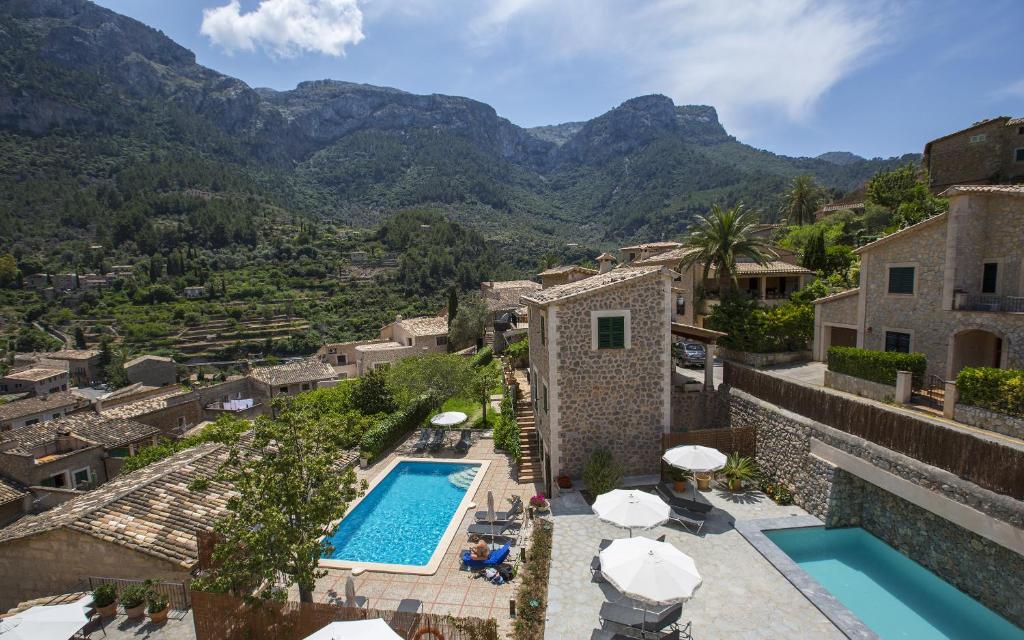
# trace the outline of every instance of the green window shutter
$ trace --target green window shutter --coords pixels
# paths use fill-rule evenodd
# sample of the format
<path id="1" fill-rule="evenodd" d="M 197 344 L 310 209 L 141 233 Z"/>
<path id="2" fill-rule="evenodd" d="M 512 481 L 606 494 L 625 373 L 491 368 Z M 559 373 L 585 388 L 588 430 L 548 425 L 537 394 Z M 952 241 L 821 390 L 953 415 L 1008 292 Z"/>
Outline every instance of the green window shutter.
<path id="1" fill-rule="evenodd" d="M 889 277 L 888 292 L 892 294 L 914 294 L 914 283 L 915 267 L 890 267 L 889 272 Z"/>
<path id="2" fill-rule="evenodd" d="M 545 319 L 544 316 L 540 316 L 539 321 L 540 319 L 540 339 L 542 345 L 546 344 Z"/>
<path id="3" fill-rule="evenodd" d="M 549 405 L 548 402 L 548 389 L 545 384 L 543 387 L 543 409 L 547 414 Z"/>
<path id="4" fill-rule="evenodd" d="M 622 316 L 598 317 L 598 349 L 621 349 L 625 347 L 625 318 Z"/>

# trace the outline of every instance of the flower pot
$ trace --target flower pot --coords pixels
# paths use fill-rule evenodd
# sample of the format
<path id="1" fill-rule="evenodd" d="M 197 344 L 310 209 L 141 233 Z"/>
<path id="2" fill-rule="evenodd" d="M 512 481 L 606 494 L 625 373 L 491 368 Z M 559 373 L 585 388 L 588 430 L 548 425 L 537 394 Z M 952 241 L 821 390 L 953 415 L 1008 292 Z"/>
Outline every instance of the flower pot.
<path id="1" fill-rule="evenodd" d="M 369 458 L 362 455 L 359 459 L 360 469 L 364 469 L 368 468 L 369 464 Z"/>
<path id="2" fill-rule="evenodd" d="M 152 623 L 157 624 L 163 623 L 167 621 L 168 617 L 169 610 L 169 606 L 168 606 L 157 612 L 148 614 Z"/>
<path id="3" fill-rule="evenodd" d="M 536 504 L 532 505 L 535 511 L 539 513 L 547 513 L 549 509 L 549 503 L 545 501 L 543 504 L 539 505 Z"/>
<path id="4" fill-rule="evenodd" d="M 145 612 L 145 601 L 133 607 L 128 608 L 127 606 L 125 609 L 125 613 L 128 619 L 139 619 L 143 617 Z"/>
<path id="5" fill-rule="evenodd" d="M 685 480 L 678 480 L 673 482 L 673 488 L 674 492 L 678 493 L 682 493 L 686 491 L 687 483 Z"/>
<path id="6" fill-rule="evenodd" d="M 698 490 L 702 491 L 706 491 L 710 489 L 711 474 L 701 474 L 694 477 L 696 481 Z"/>
<path id="7" fill-rule="evenodd" d="M 557 478 L 557 483 L 560 488 L 565 489 L 572 489 L 572 482 L 569 476 L 564 475 Z"/>
<path id="8" fill-rule="evenodd" d="M 116 616 L 117 610 L 117 602 L 116 600 L 108 605 L 96 607 L 97 612 L 103 619 L 110 618 Z"/>
<path id="9" fill-rule="evenodd" d="M 727 482 L 728 489 L 731 491 L 740 491 L 743 486 L 742 480 L 736 479 L 729 479 Z"/>

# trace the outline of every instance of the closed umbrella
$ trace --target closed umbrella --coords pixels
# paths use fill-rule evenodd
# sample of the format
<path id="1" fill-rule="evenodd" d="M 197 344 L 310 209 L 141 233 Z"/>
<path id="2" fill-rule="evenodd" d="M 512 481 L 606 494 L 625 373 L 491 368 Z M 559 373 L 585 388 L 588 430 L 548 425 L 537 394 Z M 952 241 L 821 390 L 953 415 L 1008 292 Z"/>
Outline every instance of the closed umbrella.
<path id="1" fill-rule="evenodd" d="M 493 523 L 495 520 L 494 497 L 492 491 L 488 490 L 486 498 L 487 506 L 487 513 L 488 521 Z"/>
<path id="2" fill-rule="evenodd" d="M 88 604 L 92 601 L 92 596 L 86 596 L 74 603 L 48 606 L 35 606 L 25 611 L 0 621 L 0 640 L 66 640 L 82 629 L 90 621 L 85 612 Z"/>
<path id="3" fill-rule="evenodd" d="M 697 472 L 710 472 L 720 469 L 725 466 L 727 458 L 724 454 L 713 448 L 696 445 L 683 445 L 671 449 L 665 452 L 662 459 L 671 466 Z"/>
<path id="4" fill-rule="evenodd" d="M 648 529 L 663 524 L 669 519 L 671 507 L 657 496 L 641 491 L 616 489 L 598 496 L 593 505 L 593 510 L 601 520 L 621 527 L 628 528 L 632 537 L 632 528 Z"/>
<path id="5" fill-rule="evenodd" d="M 351 607 L 359 607 L 359 605 L 356 593 L 354 580 L 351 574 L 349 574 L 346 579 L 345 588 L 346 606 Z"/>
<path id="6" fill-rule="evenodd" d="M 303 640 L 402 640 L 401 636 L 391 629 L 383 619 L 377 618 L 366 620 L 338 621 L 331 623 L 308 636 Z"/>

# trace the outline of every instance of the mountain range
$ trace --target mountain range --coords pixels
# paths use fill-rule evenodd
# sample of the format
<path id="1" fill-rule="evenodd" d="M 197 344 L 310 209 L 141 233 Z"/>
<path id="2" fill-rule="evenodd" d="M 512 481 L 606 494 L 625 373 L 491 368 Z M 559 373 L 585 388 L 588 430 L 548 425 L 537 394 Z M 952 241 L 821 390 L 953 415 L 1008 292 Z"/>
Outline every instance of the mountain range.
<path id="1" fill-rule="evenodd" d="M 21 237 L 60 231 L 56 221 L 86 193 L 97 198 L 99 208 L 123 206 L 126 192 L 113 199 L 108 192 L 127 184 L 151 190 L 245 195 L 295 213 L 324 216 L 357 224 L 373 224 L 383 215 L 409 207 L 429 206 L 497 235 L 600 242 L 664 237 L 682 232 L 691 218 L 714 203 L 745 203 L 775 216 L 778 194 L 793 176 L 808 172 L 837 194 L 853 189 L 877 172 L 917 159 L 917 155 L 871 160 L 840 151 L 813 158 L 786 157 L 745 145 L 727 133 L 712 106 L 676 105 L 662 94 L 637 97 L 589 121 L 530 128 L 518 127 L 481 101 L 445 95 L 416 95 L 397 89 L 329 80 L 304 82 L 288 92 L 255 87 L 197 64 L 194 54 L 151 27 L 84 0 L 6 0 L 0 3 L 0 153 L 0 230 Z M 147 167 L 161 165 L 160 178 Z"/>

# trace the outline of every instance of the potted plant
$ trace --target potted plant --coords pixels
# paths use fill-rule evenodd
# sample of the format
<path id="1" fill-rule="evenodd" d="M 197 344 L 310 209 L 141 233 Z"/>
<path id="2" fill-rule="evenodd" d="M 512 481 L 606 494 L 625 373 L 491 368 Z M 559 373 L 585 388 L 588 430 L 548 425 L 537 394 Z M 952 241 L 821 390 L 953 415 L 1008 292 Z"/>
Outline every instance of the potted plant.
<path id="1" fill-rule="evenodd" d="M 710 489 L 710 482 L 712 478 L 712 472 L 694 472 L 694 478 L 696 482 L 698 490 L 702 491 L 706 491 Z"/>
<path id="2" fill-rule="evenodd" d="M 150 593 L 149 585 L 139 584 L 132 584 L 125 587 L 121 590 L 120 599 L 128 619 L 138 619 L 143 617 L 146 603 Z"/>
<path id="3" fill-rule="evenodd" d="M 537 495 L 531 497 L 529 502 L 531 507 L 537 512 L 542 513 L 546 513 L 549 509 L 549 504 L 544 494 L 539 492 Z"/>
<path id="4" fill-rule="evenodd" d="M 558 486 L 562 489 L 572 489 L 572 482 L 571 478 L 567 475 L 560 475 L 557 479 Z"/>
<path id="5" fill-rule="evenodd" d="M 359 460 L 361 470 L 368 468 L 371 455 L 369 452 L 364 451 L 360 451 Z"/>
<path id="6" fill-rule="evenodd" d="M 754 478 L 756 474 L 756 465 L 752 458 L 741 456 L 736 452 L 727 457 L 727 461 L 722 470 L 722 475 L 725 477 L 729 491 L 738 491 L 742 489 L 743 483 Z"/>
<path id="7" fill-rule="evenodd" d="M 674 467 L 670 467 L 669 475 L 673 483 L 673 489 L 677 494 L 686 491 L 687 481 L 693 477 L 693 473 L 688 470 Z"/>
<path id="8" fill-rule="evenodd" d="M 169 603 L 168 598 L 164 595 L 152 591 L 148 599 L 147 612 L 152 623 L 157 624 L 166 622 L 169 610 Z"/>
<path id="9" fill-rule="evenodd" d="M 102 618 L 110 618 L 116 616 L 117 602 L 117 591 L 115 583 L 106 583 L 95 588 L 92 594 L 93 598 L 93 605 Z"/>

